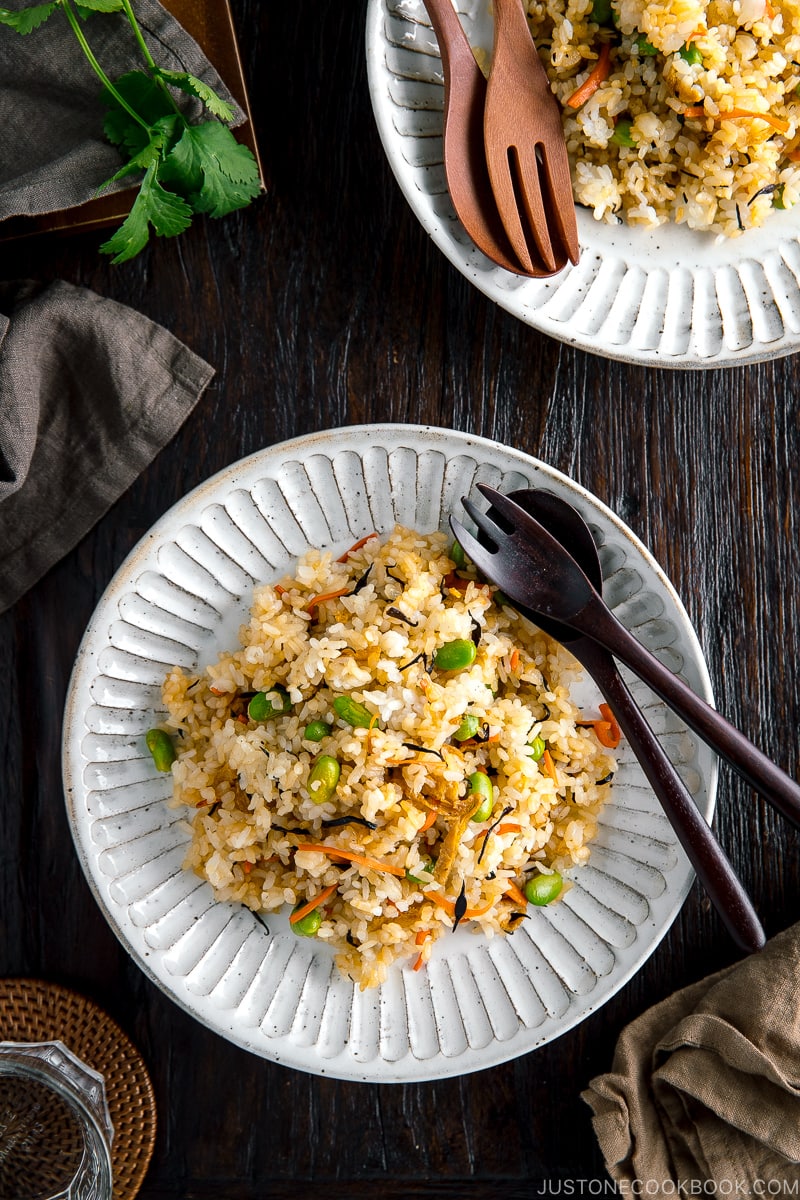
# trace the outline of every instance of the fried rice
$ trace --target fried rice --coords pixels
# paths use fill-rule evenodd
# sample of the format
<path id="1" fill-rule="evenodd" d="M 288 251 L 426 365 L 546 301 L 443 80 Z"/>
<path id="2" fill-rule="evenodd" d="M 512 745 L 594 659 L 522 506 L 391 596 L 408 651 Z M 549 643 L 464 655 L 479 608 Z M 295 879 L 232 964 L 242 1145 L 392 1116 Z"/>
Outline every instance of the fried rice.
<path id="1" fill-rule="evenodd" d="M 596 219 L 652 227 L 670 221 L 731 237 L 762 224 L 777 209 L 792 209 L 800 193 L 800 2 L 793 0 L 526 0 L 530 29 L 561 107 L 576 202 L 591 209 Z"/>
<path id="2" fill-rule="evenodd" d="M 173 668 L 162 685 L 168 728 L 175 740 L 174 802 L 192 809 L 187 867 L 212 884 L 217 899 L 242 903 L 258 913 L 292 907 L 295 933 L 309 932 L 334 947 L 339 968 L 364 988 L 380 984 L 397 958 L 422 969 L 436 940 L 461 923 L 489 936 L 512 932 L 525 917 L 525 886 L 547 875 L 554 878 L 586 860 L 615 767 L 607 728 L 594 712 L 581 712 L 569 695 L 579 669 L 569 653 L 518 615 L 458 557 L 459 567 L 442 533 L 425 535 L 397 526 L 384 543 L 374 534 L 340 558 L 316 549 L 301 558 L 292 577 L 258 588 L 238 646 L 197 674 Z M 335 790 L 318 787 L 314 770 L 322 757 L 337 763 Z M 453 666 L 453 646 L 465 665 Z M 489 798 L 474 789 L 479 777 Z"/>

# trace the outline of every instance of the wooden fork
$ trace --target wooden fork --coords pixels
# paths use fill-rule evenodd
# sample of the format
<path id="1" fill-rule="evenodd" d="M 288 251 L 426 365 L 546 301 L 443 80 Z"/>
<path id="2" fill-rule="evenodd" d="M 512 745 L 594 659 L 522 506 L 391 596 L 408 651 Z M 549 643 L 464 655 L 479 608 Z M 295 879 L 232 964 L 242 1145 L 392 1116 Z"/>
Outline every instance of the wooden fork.
<path id="1" fill-rule="evenodd" d="M 520 0 L 493 0 L 495 25 L 493 61 L 487 87 L 484 117 L 484 142 L 489 175 L 497 207 L 515 254 L 529 273 L 554 273 L 562 268 L 568 260 L 576 264 L 580 254 L 570 172 L 559 107 L 537 53 Z"/>

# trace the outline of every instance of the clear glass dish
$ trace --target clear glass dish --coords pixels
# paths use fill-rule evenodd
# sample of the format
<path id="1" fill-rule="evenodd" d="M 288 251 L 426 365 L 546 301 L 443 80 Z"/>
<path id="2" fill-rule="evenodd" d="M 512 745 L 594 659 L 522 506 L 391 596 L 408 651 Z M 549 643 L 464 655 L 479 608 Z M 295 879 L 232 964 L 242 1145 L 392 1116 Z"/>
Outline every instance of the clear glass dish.
<path id="1" fill-rule="evenodd" d="M 113 1129 L 106 1100 L 103 1076 L 84 1063 L 59 1041 L 39 1043 L 0 1042 L 0 1197 L 4 1200 L 111 1200 L 113 1188 L 111 1156 Z"/>

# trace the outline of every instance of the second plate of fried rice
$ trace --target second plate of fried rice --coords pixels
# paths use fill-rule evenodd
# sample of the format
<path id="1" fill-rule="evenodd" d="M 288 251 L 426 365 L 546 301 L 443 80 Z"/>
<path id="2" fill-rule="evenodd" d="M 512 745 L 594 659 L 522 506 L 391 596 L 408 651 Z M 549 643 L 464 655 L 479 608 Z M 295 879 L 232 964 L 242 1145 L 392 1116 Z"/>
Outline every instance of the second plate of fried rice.
<path id="1" fill-rule="evenodd" d="M 473 246 L 457 219 L 448 194 L 442 151 L 443 76 L 437 45 L 422 0 L 368 0 L 367 61 L 374 114 L 388 160 L 412 209 L 441 250 L 483 292 L 518 318 L 560 340 L 619 359 L 675 368 L 719 367 L 767 359 L 800 350 L 800 10 L 784 0 L 525 0 L 531 33 L 560 109 L 571 166 L 581 252 L 580 262 L 545 280 L 521 278 L 494 265 Z M 455 0 L 459 16 L 484 70 L 490 65 L 493 30 L 489 0 Z"/>

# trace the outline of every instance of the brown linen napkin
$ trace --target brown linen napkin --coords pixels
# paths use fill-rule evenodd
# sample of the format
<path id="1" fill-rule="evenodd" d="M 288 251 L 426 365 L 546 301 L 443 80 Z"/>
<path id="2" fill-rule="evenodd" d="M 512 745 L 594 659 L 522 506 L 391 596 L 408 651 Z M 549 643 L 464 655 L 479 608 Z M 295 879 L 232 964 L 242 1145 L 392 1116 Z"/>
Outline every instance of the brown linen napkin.
<path id="1" fill-rule="evenodd" d="M 91 199 L 100 185 L 117 171 L 123 161 L 118 151 L 104 139 L 103 128 L 104 107 L 100 100 L 101 84 L 87 62 L 62 12 L 56 12 L 40 27 L 24 37 L 0 25 L 0 221 L 16 215 L 34 215 L 63 210 Z M 192 73 L 216 90 L 235 110 L 234 126 L 241 124 L 245 116 L 196 42 L 157 0 L 136 0 L 135 11 L 146 41 L 160 67 Z M 141 70 L 144 63 L 125 15 L 99 13 L 88 16 L 83 29 L 94 53 L 112 80 L 129 70 Z M 176 100 L 191 117 L 200 111 L 199 101 L 176 93 Z M 30 0 L 3 0 L 3 7 L 16 10 L 29 6 Z M 110 185 L 109 192 L 132 186 L 130 177 Z"/>
<path id="2" fill-rule="evenodd" d="M 629 1192 L 653 1198 L 712 1194 L 734 1196 L 800 1194 L 800 923 L 773 938 L 761 952 L 671 996 L 635 1020 L 620 1034 L 611 1072 L 593 1079 L 583 1097 L 593 1109 L 593 1125 L 610 1174 Z"/>
<path id="3" fill-rule="evenodd" d="M 81 539 L 177 431 L 213 377 L 213 369 L 163 328 L 141 314 L 87 290 L 58 280 L 46 286 L 28 281 L 0 284 L 0 612 L 5 610 Z"/>

